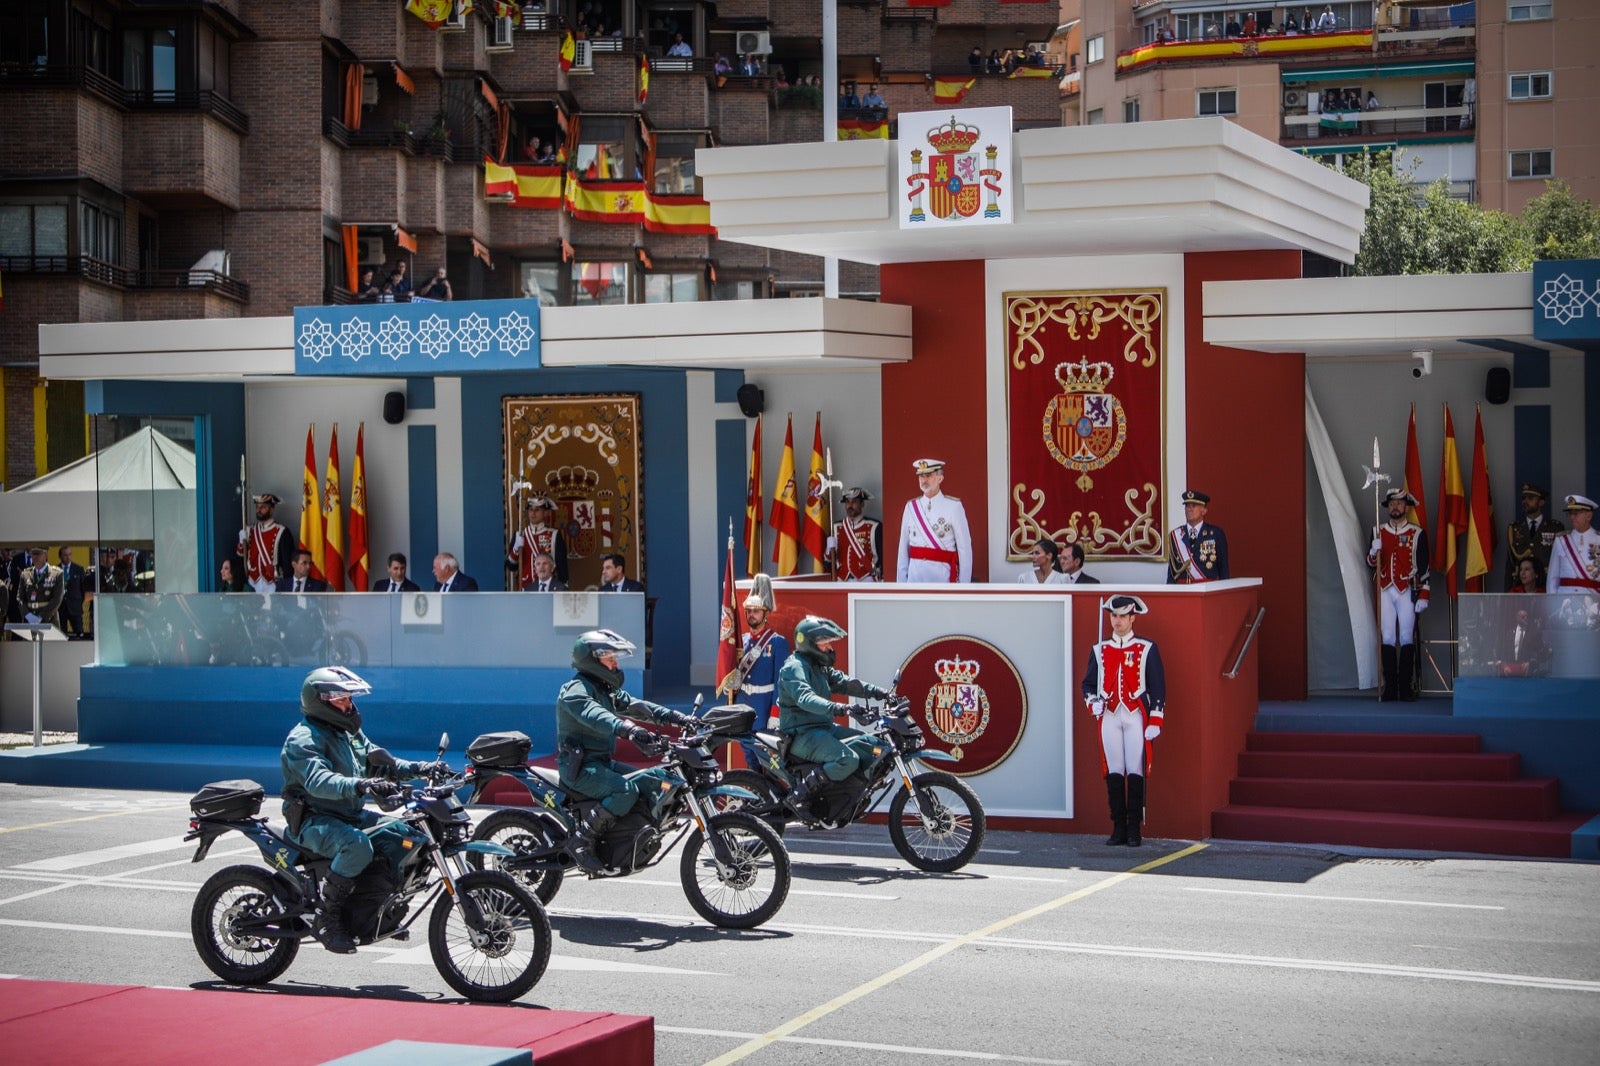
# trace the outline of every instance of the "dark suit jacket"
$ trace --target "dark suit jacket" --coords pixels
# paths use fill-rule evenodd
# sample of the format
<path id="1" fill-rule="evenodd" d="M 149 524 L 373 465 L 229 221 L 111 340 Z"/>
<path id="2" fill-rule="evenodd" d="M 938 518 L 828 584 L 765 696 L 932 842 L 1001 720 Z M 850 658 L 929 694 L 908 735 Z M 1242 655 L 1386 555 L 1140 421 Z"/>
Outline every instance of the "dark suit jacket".
<path id="1" fill-rule="evenodd" d="M 371 592 L 389 592 L 390 578 L 385 577 L 373 582 Z M 408 577 L 401 582 L 400 592 L 411 592 L 420 591 L 420 587 Z"/>
<path id="2" fill-rule="evenodd" d="M 73 613 L 81 612 L 87 587 L 87 573 L 80 564 L 74 562 L 62 567 L 62 582 L 64 590 L 63 609 Z"/>
<path id="3" fill-rule="evenodd" d="M 542 591 L 567 591 L 569 587 L 567 583 L 555 577 L 552 577 L 549 589 Z M 538 587 L 539 582 L 535 581 L 522 586 L 524 591 L 541 591 Z"/>
<path id="4" fill-rule="evenodd" d="M 451 580 L 450 592 L 479 591 L 479 586 L 475 579 L 458 570 Z M 436 592 L 444 591 L 442 583 L 436 581 L 432 589 Z"/>
<path id="5" fill-rule="evenodd" d="M 625 577 L 620 585 L 608 584 L 602 584 L 598 590 L 602 592 L 645 592 L 644 586 L 634 579 Z"/>
<path id="6" fill-rule="evenodd" d="M 305 592 L 325 592 L 329 590 L 326 581 L 308 576 L 305 580 Z M 294 578 L 291 576 L 280 579 L 276 584 L 276 591 L 289 593 L 294 591 Z"/>
<path id="7" fill-rule="evenodd" d="M 1078 578 L 1074 584 L 1096 584 L 1100 583 L 1098 579 L 1080 570 Z"/>

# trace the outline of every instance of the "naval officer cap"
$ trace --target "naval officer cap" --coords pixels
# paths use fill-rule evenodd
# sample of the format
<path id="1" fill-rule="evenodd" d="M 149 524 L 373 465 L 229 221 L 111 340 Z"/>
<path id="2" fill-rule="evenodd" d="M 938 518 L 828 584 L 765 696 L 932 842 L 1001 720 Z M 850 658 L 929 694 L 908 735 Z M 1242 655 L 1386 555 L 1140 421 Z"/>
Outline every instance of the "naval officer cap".
<path id="1" fill-rule="evenodd" d="M 918 476 L 942 472 L 945 462 L 941 459 L 924 458 L 914 461 L 914 470 Z"/>
<path id="2" fill-rule="evenodd" d="M 1531 482 L 1524 482 L 1521 487 L 1520 495 L 1524 497 L 1533 496 L 1543 499 L 1547 499 L 1549 495 L 1548 491 L 1543 487 Z"/>
<path id="3" fill-rule="evenodd" d="M 1191 489 L 1186 489 L 1182 495 L 1182 503 L 1186 506 L 1190 505 L 1209 506 L 1211 499 L 1208 494 Z"/>
<path id="4" fill-rule="evenodd" d="M 874 499 L 874 496 L 868 491 L 861 487 L 853 487 L 846 490 L 840 498 L 844 501 L 866 501 Z"/>
<path id="5" fill-rule="evenodd" d="M 258 505 L 265 504 L 274 507 L 280 503 L 281 499 L 275 494 L 268 492 L 256 494 L 253 498 L 253 502 Z"/>
<path id="6" fill-rule="evenodd" d="M 1139 597 L 1130 595 L 1114 595 L 1104 602 L 1104 609 L 1113 616 L 1134 615 L 1143 615 L 1148 613 L 1148 609 L 1145 603 Z"/>
<path id="7" fill-rule="evenodd" d="M 1564 510 L 1568 512 L 1581 511 L 1593 511 L 1596 507 L 1595 501 L 1585 496 L 1577 494 L 1570 494 L 1565 497 L 1565 505 Z"/>
<path id="8" fill-rule="evenodd" d="M 1409 506 L 1417 506 L 1418 500 L 1403 487 L 1397 487 L 1387 491 L 1384 497 L 1385 504 L 1398 500 L 1402 500 Z"/>

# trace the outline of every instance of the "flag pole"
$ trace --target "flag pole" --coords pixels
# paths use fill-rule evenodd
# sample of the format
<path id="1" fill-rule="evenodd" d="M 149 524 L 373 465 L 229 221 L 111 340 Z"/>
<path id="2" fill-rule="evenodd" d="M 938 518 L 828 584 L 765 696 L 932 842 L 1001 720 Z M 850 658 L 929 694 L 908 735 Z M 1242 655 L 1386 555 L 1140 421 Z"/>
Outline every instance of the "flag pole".
<path id="1" fill-rule="evenodd" d="M 1380 495 L 1382 482 L 1391 480 L 1389 476 L 1382 473 L 1379 440 L 1375 434 L 1373 442 L 1372 467 L 1365 468 L 1366 478 L 1362 488 L 1372 487 L 1374 495 L 1374 515 L 1373 540 L 1379 539 L 1382 525 Z M 1376 698 L 1381 702 L 1383 689 L 1382 668 L 1382 649 L 1385 635 L 1382 622 L 1381 581 L 1381 546 L 1380 542 L 1378 564 L 1373 569 L 1373 607 L 1377 623 L 1379 675 Z"/>

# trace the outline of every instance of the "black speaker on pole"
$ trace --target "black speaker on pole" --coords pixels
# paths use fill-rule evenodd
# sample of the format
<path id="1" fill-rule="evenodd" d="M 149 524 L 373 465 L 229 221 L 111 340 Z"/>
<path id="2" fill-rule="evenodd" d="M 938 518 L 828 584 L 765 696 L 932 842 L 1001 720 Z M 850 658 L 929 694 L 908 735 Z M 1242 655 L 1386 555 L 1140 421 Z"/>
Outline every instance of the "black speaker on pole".
<path id="1" fill-rule="evenodd" d="M 762 413 L 764 406 L 764 395 L 763 390 L 754 384 L 747 383 L 740 386 L 736 394 L 736 398 L 742 413 L 747 417 L 753 418 Z"/>
<path id="2" fill-rule="evenodd" d="M 393 391 L 386 394 L 384 398 L 382 415 L 385 422 L 392 425 L 400 423 L 404 418 L 406 407 L 406 400 L 404 392 Z"/>
<path id="3" fill-rule="evenodd" d="M 1485 400 L 1492 405 L 1501 405 L 1507 402 L 1511 393 L 1512 380 L 1510 370 L 1502 366 L 1495 366 L 1487 370 L 1485 388 Z"/>

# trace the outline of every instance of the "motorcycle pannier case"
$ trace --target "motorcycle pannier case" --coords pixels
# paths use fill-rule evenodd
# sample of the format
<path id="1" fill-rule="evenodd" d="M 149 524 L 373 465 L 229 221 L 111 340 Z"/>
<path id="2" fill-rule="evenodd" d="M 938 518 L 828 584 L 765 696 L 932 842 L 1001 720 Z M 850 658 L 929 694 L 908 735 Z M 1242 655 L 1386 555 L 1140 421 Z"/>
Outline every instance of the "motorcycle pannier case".
<path id="1" fill-rule="evenodd" d="M 482 734 L 468 746 L 466 753 L 469 760 L 476 765 L 488 767 L 521 768 L 526 766 L 531 748 L 531 739 L 521 731 Z"/>
<path id="2" fill-rule="evenodd" d="M 711 727 L 714 734 L 721 736 L 737 736 L 749 733 L 755 725 L 756 711 L 747 705 L 732 704 L 712 707 L 701 715 L 701 720 Z"/>
<path id="3" fill-rule="evenodd" d="M 243 779 L 210 783 L 202 787 L 190 800 L 191 811 L 198 818 L 225 820 L 239 820 L 256 816 L 260 811 L 264 797 L 264 787 L 253 780 Z"/>

